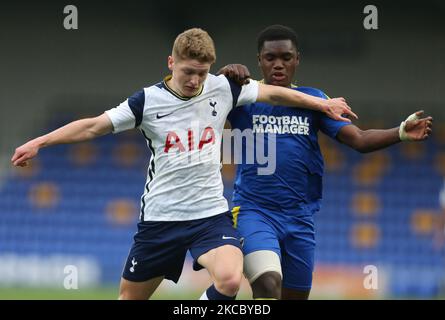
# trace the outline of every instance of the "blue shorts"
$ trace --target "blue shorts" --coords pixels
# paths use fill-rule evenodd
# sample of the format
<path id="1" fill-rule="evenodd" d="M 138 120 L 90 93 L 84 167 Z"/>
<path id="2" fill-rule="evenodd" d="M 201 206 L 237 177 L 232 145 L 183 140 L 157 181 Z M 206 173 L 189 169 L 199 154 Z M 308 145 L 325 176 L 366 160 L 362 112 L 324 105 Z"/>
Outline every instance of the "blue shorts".
<path id="1" fill-rule="evenodd" d="M 279 255 L 281 262 L 283 277 L 282 287 L 302 291 L 309 291 L 312 286 L 312 275 L 314 267 L 315 238 L 313 214 L 309 213 L 298 217 L 284 214 L 263 209 L 245 209 L 244 211 L 242 206 L 232 208 L 232 213 L 234 217 L 234 224 L 243 240 L 243 254 L 246 255 L 253 252 L 261 250 L 270 250 L 275 252 Z"/>
<path id="2" fill-rule="evenodd" d="M 138 223 L 138 231 L 134 237 L 134 242 L 129 254 L 124 268 L 122 277 L 127 280 L 137 282 L 146 281 L 156 277 L 162 276 L 177 283 L 181 274 L 187 251 L 189 249 L 194 261 L 194 270 L 201 270 L 203 267 L 197 263 L 197 259 L 203 254 L 212 249 L 225 245 L 232 245 L 241 249 L 240 238 L 232 222 L 232 215 L 228 212 L 214 216 L 197 220 L 183 221 L 146 221 Z"/>

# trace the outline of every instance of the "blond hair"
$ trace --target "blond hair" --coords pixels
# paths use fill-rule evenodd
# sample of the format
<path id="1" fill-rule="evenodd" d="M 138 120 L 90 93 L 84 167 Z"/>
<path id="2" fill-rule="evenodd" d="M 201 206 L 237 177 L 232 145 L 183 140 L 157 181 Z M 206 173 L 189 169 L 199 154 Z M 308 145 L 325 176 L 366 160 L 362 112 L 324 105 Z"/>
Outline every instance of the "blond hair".
<path id="1" fill-rule="evenodd" d="M 178 35 L 174 43 L 172 53 L 174 58 L 178 59 L 193 59 L 197 60 L 202 63 L 209 63 L 213 64 L 216 60 L 216 56 L 214 43 L 212 39 L 207 32 L 199 28 L 192 28 Z"/>

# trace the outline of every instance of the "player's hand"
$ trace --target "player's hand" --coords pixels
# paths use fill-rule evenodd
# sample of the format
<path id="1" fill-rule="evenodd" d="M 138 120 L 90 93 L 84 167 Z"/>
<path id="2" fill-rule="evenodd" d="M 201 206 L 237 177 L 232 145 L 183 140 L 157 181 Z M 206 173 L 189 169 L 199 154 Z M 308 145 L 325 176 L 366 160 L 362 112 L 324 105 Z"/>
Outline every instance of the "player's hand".
<path id="1" fill-rule="evenodd" d="M 245 65 L 239 64 L 229 64 L 220 69 L 217 73 L 218 75 L 221 74 L 236 82 L 240 85 L 244 85 L 249 83 L 250 73 L 248 69 Z"/>
<path id="2" fill-rule="evenodd" d="M 21 146 L 16 149 L 11 161 L 14 166 L 24 167 L 28 165 L 28 161 L 36 156 L 39 150 L 39 149 L 38 145 L 33 141 L 31 141 Z"/>
<path id="3" fill-rule="evenodd" d="M 432 125 L 433 119 L 431 116 L 423 118 L 421 118 L 425 111 L 421 110 L 416 112 L 413 117 L 408 117 L 408 119 L 404 121 L 404 126 L 401 132 L 401 140 L 417 141 L 421 141 L 427 139 L 432 132 Z M 403 126 L 403 122 L 401 126 Z"/>
<path id="4" fill-rule="evenodd" d="M 347 117 L 351 117 L 355 119 L 358 119 L 358 117 L 347 104 L 345 99 L 343 98 L 332 98 L 334 99 L 329 99 L 324 101 L 325 107 L 324 112 L 325 112 L 327 116 L 335 120 L 350 122 L 352 121 Z"/>

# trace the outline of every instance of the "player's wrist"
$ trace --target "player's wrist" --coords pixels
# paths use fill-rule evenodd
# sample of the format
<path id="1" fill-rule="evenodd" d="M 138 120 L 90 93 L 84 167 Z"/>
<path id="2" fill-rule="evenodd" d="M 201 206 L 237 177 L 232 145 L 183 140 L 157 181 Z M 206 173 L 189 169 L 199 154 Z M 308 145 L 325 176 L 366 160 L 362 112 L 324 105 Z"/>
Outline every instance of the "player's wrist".
<path id="1" fill-rule="evenodd" d="M 399 138 L 401 142 L 402 140 L 402 142 L 407 140 L 406 135 L 405 127 L 406 123 L 405 121 L 402 121 L 399 127 Z"/>
<path id="2" fill-rule="evenodd" d="M 328 114 L 330 112 L 331 108 L 329 104 L 328 100 L 323 99 L 319 98 L 317 98 L 317 101 L 316 106 L 317 110 L 323 113 Z"/>
<path id="3" fill-rule="evenodd" d="M 418 116 L 415 114 L 417 113 L 414 113 L 409 116 L 408 116 L 406 120 L 402 121 L 402 122 L 399 127 L 399 137 L 402 142 L 404 141 L 408 141 L 412 140 L 409 136 L 406 131 L 406 123 L 409 121 L 414 121 L 418 119 Z"/>
<path id="4" fill-rule="evenodd" d="M 47 146 L 47 141 L 46 136 L 41 136 L 31 141 L 31 145 L 34 147 L 39 149 L 44 147 Z"/>

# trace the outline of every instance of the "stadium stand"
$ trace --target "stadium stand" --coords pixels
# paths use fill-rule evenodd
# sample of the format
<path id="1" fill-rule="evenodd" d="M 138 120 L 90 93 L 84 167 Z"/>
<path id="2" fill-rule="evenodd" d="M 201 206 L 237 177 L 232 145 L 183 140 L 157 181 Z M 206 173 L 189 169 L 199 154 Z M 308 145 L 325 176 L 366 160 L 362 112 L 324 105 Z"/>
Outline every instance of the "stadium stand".
<path id="1" fill-rule="evenodd" d="M 433 240 L 439 208 L 438 194 L 442 185 L 444 143 L 432 138 L 422 145 L 401 145 L 373 154 L 363 155 L 323 138 L 321 143 L 326 159 L 326 174 L 324 180 L 324 200 L 322 209 L 316 216 L 316 233 L 317 239 L 316 266 L 336 266 L 347 270 L 348 266 L 376 265 L 386 272 L 386 297 L 414 297 L 431 298 L 442 294 L 445 275 L 444 246 L 436 246 Z M 138 217 L 140 196 L 143 190 L 149 151 L 139 133 L 130 132 L 114 136 L 105 136 L 95 141 L 77 145 L 59 146 L 42 150 L 30 168 L 12 170 L 0 190 L 0 255 L 28 255 L 47 256 L 61 254 L 91 258 L 99 264 L 99 284 L 117 283 L 135 231 Z M 230 199 L 232 190 L 233 167 L 224 170 L 226 198 Z M 8 281 L 0 279 L 0 285 Z"/>

